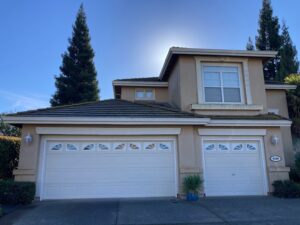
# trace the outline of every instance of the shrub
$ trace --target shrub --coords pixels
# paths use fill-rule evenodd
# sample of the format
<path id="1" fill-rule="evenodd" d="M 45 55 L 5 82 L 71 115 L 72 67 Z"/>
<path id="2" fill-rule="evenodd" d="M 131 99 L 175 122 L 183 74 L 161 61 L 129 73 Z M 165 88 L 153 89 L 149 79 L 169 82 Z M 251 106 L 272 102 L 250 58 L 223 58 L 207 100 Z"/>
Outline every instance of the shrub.
<path id="1" fill-rule="evenodd" d="M 284 180 L 286 181 L 275 181 L 273 184 L 274 190 L 273 195 L 277 197 L 284 198 L 299 198 L 300 196 L 300 185 L 292 181 Z"/>
<path id="2" fill-rule="evenodd" d="M 300 183 L 300 153 L 297 153 L 295 156 L 295 164 L 293 168 L 291 168 L 291 170 L 289 174 L 291 180 L 295 182 Z"/>
<path id="3" fill-rule="evenodd" d="M 295 168 L 291 168 L 289 175 L 290 180 L 297 183 L 300 183 L 300 171 Z"/>
<path id="4" fill-rule="evenodd" d="M 185 176 L 184 183 L 184 191 L 187 193 L 191 192 L 196 193 L 198 193 L 198 191 L 203 182 L 199 175 L 190 175 L 186 177 Z"/>
<path id="5" fill-rule="evenodd" d="M 4 181 L 0 181 L 0 204 L 13 204 L 11 205 L 18 204 L 29 204 L 34 200 L 35 192 L 35 184 L 32 182 L 17 182 L 10 180 L 2 180 Z"/>
<path id="6" fill-rule="evenodd" d="M 0 136 L 0 180 L 3 179 L 9 179 L 13 178 L 13 170 L 17 167 L 19 158 L 20 142 L 20 138 L 14 137 Z"/>

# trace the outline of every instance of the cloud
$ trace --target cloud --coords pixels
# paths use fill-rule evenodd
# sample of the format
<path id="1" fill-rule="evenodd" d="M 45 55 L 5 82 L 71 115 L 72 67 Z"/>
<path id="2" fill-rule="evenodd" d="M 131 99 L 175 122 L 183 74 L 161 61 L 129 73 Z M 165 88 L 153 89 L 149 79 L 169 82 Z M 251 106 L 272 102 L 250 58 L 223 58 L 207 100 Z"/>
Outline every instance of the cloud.
<path id="1" fill-rule="evenodd" d="M 2 91 L 1 89 L 0 94 L 0 112 L 14 112 L 30 110 L 35 109 L 48 107 L 49 105 L 49 96 L 41 95 L 30 93 L 23 93 L 25 94 L 11 92 L 7 91 Z"/>

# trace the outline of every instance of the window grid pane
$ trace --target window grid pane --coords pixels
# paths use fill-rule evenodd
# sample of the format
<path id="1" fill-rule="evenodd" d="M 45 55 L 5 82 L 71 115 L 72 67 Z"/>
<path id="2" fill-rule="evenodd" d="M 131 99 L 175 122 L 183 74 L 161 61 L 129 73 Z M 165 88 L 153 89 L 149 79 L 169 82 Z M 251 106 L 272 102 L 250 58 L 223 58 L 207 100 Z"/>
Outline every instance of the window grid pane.
<path id="1" fill-rule="evenodd" d="M 221 88 L 213 87 L 206 87 L 205 90 L 205 101 L 208 102 L 222 102 L 222 92 Z"/>

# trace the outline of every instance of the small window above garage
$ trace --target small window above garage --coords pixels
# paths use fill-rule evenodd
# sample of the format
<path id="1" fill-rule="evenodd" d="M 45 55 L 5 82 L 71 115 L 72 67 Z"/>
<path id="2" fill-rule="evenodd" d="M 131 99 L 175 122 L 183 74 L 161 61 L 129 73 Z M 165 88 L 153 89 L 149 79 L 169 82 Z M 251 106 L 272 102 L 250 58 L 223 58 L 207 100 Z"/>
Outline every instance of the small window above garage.
<path id="1" fill-rule="evenodd" d="M 135 91 L 135 100 L 155 100 L 155 93 L 154 89 L 150 88 L 137 88 Z"/>

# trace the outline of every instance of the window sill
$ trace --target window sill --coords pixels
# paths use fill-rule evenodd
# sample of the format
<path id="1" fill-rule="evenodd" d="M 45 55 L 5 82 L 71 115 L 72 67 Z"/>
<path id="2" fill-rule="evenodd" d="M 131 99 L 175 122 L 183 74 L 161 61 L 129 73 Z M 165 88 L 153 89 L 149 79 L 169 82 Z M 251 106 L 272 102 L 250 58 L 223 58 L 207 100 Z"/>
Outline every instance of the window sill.
<path id="1" fill-rule="evenodd" d="M 263 105 L 253 105 L 235 104 L 192 104 L 191 107 L 192 110 L 220 110 L 231 111 L 235 110 L 250 111 L 259 111 L 263 110 Z"/>

